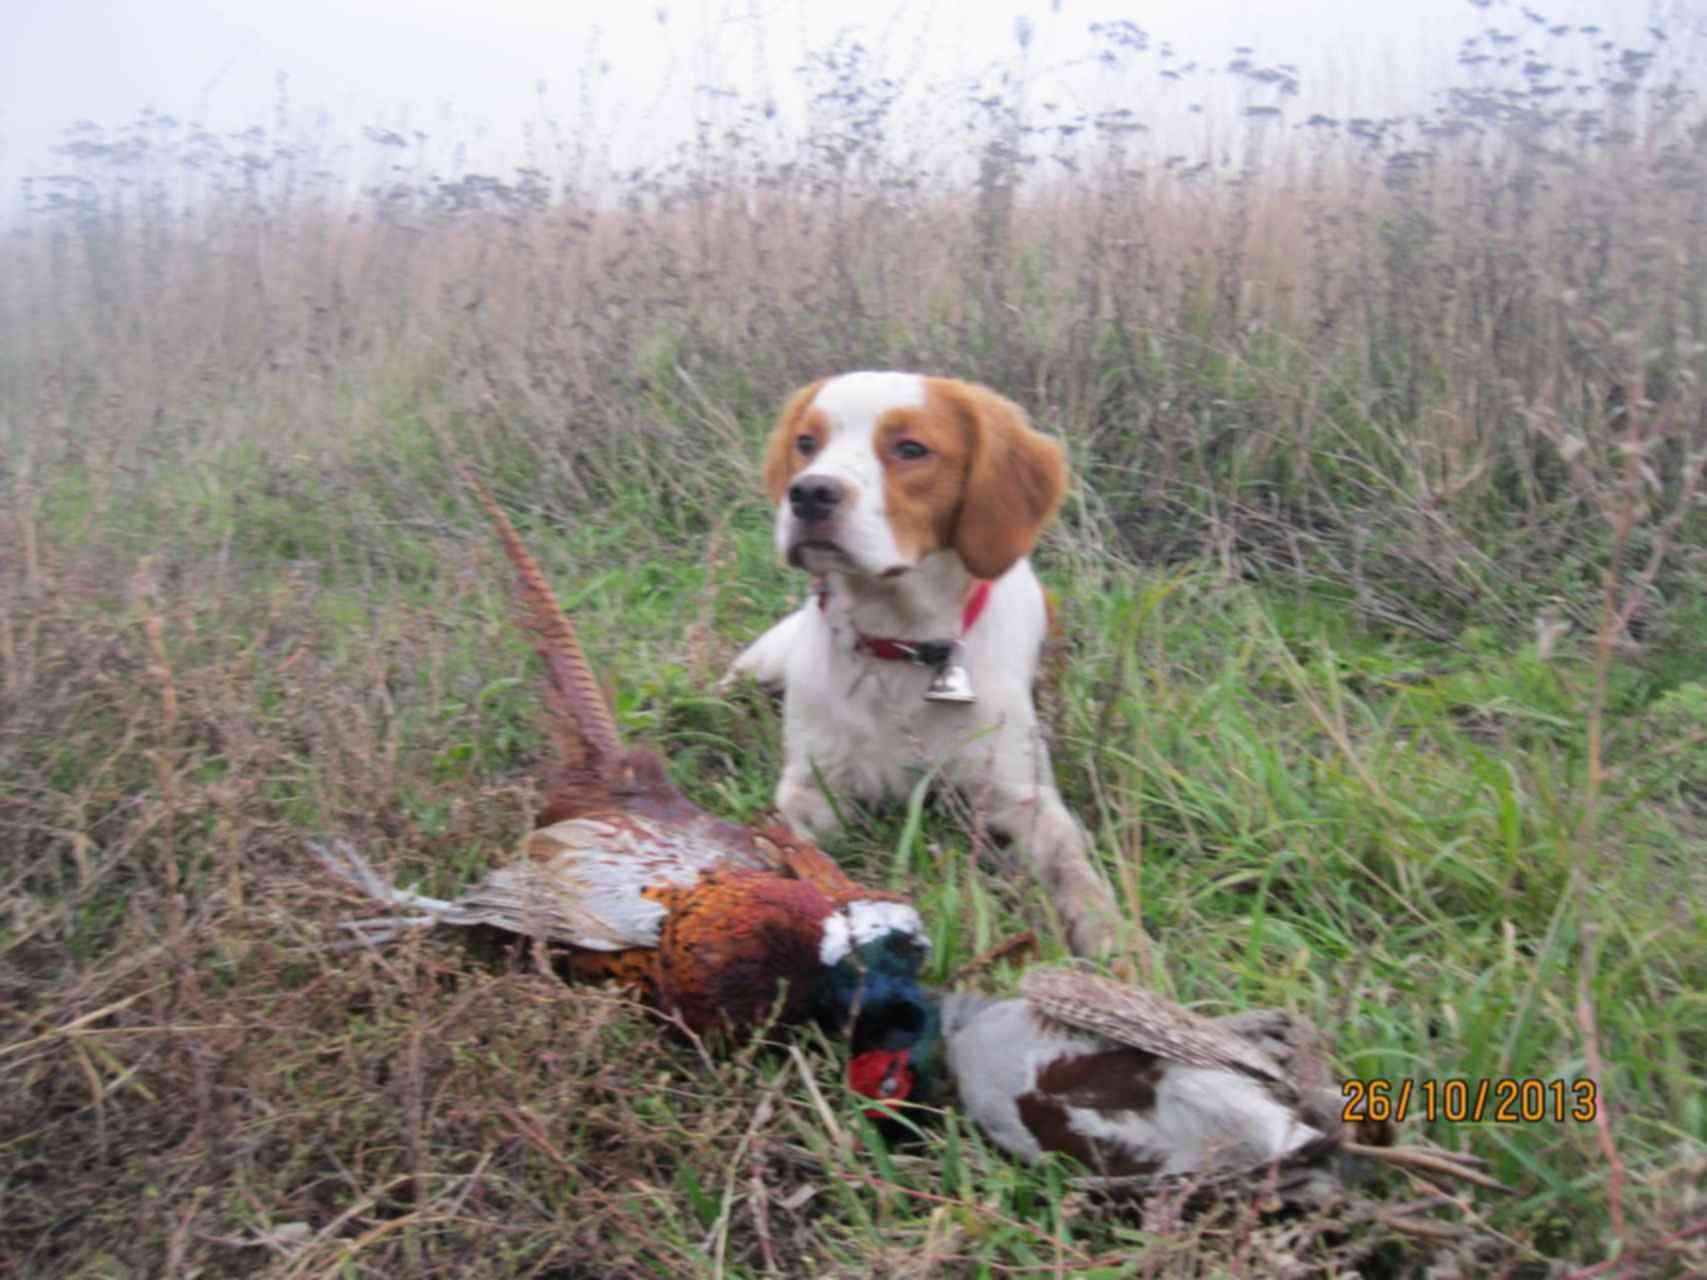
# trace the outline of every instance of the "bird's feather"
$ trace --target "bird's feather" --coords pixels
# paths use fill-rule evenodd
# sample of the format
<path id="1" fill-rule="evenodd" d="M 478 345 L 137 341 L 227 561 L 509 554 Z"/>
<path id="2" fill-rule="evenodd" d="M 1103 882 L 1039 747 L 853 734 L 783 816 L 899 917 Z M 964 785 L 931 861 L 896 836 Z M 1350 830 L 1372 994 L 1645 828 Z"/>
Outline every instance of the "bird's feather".
<path id="1" fill-rule="evenodd" d="M 1240 1071 L 1265 1082 L 1285 1085 L 1287 1077 L 1276 1061 L 1243 1036 L 1151 992 L 1085 972 L 1058 966 L 1034 966 L 1022 976 L 1019 992 L 1041 1012 L 1059 1022 L 1187 1065 Z"/>
<path id="2" fill-rule="evenodd" d="M 659 1001 L 678 1012 L 687 1025 L 700 1030 L 725 1023 L 735 1027 L 756 1027 L 773 1013 L 784 1023 L 800 1021 L 809 1013 L 812 979 L 819 972 L 818 951 L 824 921 L 832 906 L 818 888 L 803 881 L 726 867 L 713 872 L 691 890 L 664 896 L 668 908 L 659 943 Z"/>
<path id="3" fill-rule="evenodd" d="M 492 871 L 483 881 L 455 900 L 431 899 L 393 886 L 351 849 L 341 848 L 341 862 L 322 854 L 329 867 L 379 900 L 427 912 L 414 923 L 436 922 L 459 926 L 489 925 L 524 936 L 596 951 L 610 952 L 657 945 L 666 913 L 665 892 L 691 890 L 711 870 L 733 866 L 726 846 L 685 829 L 652 822 L 637 814 L 571 818 L 533 831 L 522 840 L 521 855 Z"/>
<path id="4" fill-rule="evenodd" d="M 546 703 L 552 733 L 565 768 L 583 771 L 598 781 L 610 784 L 625 754 L 608 702 L 569 622 L 545 580 L 541 568 L 485 485 L 464 467 L 460 472 L 488 513 L 516 573 L 518 622 L 530 635 L 547 672 Z"/>
<path id="5" fill-rule="evenodd" d="M 813 884 L 837 904 L 854 900 L 905 901 L 901 895 L 865 887 L 848 877 L 838 864 L 809 841 L 778 825 L 754 829 L 751 834 L 753 842 L 777 872 Z"/>

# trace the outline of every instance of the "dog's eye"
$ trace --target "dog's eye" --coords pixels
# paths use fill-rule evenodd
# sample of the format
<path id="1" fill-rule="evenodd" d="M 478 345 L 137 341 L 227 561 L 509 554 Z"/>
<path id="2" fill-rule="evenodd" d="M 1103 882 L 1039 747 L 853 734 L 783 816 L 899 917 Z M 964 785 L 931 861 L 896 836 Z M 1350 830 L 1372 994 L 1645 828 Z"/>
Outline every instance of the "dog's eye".
<path id="1" fill-rule="evenodd" d="M 894 445 L 894 453 L 903 460 L 916 460 L 927 456 L 930 450 L 924 445 L 912 440 L 903 440 Z"/>
<path id="2" fill-rule="evenodd" d="M 818 450 L 818 441 L 813 435 L 800 435 L 796 441 L 796 449 L 802 456 L 810 456 Z"/>

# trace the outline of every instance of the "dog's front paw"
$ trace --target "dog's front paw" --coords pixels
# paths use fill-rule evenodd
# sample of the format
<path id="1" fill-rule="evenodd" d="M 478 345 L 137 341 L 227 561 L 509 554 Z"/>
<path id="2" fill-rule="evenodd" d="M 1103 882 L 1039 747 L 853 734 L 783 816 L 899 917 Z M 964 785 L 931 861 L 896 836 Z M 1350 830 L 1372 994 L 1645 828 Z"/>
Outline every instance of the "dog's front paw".
<path id="1" fill-rule="evenodd" d="M 715 687 L 719 693 L 729 693 L 744 679 L 750 679 L 769 692 L 780 692 L 784 686 L 789 654 L 798 643 L 804 615 L 798 611 L 781 620 L 739 654 Z"/>

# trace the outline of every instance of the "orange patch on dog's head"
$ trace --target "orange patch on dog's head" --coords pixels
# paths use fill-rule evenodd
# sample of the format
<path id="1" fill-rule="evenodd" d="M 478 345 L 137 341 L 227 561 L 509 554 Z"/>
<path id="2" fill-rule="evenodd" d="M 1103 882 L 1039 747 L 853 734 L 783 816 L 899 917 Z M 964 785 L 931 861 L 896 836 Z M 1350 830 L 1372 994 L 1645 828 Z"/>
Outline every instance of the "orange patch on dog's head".
<path id="1" fill-rule="evenodd" d="M 1067 471 L 1064 449 L 1058 442 L 1033 430 L 1020 406 L 982 386 L 952 379 L 928 378 L 926 409 L 922 412 L 936 430 L 957 434 L 960 446 L 945 451 L 945 460 L 960 471 L 956 497 L 940 545 L 953 547 L 974 577 L 995 579 L 1030 551 L 1045 523 L 1056 511 L 1066 491 Z"/>
<path id="2" fill-rule="evenodd" d="M 793 476 L 808 465 L 812 454 L 801 450 L 798 445 L 802 436 L 812 436 L 820 449 L 828 428 L 822 414 L 812 411 L 813 400 L 828 379 L 821 379 L 793 393 L 783 407 L 767 443 L 761 473 L 764 486 L 773 504 L 780 502 Z"/>
<path id="3" fill-rule="evenodd" d="M 962 504 L 974 445 L 961 421 L 928 390 L 924 407 L 895 409 L 881 417 L 873 436 L 873 447 L 883 468 L 884 508 L 898 548 L 913 561 L 954 542 L 956 520 Z"/>

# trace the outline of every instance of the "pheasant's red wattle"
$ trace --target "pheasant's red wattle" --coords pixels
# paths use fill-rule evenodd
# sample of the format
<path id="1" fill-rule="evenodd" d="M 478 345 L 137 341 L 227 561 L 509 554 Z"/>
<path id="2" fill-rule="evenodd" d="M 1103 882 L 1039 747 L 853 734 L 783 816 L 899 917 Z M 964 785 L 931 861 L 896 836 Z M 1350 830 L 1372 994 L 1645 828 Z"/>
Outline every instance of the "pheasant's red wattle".
<path id="1" fill-rule="evenodd" d="M 871 1050 L 853 1057 L 847 1068 L 847 1080 L 852 1090 L 864 1096 L 878 1099 L 905 1098 L 911 1091 L 914 1077 L 911 1068 L 906 1065 L 904 1052 L 888 1050 Z"/>

